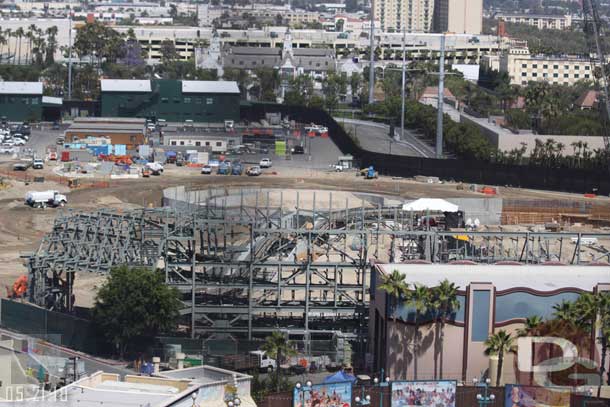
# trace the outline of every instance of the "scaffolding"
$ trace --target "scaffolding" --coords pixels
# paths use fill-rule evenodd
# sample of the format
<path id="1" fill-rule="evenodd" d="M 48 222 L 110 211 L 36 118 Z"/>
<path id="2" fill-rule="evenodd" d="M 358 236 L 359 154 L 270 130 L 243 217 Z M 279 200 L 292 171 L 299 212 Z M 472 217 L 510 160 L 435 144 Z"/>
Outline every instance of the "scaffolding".
<path id="1" fill-rule="evenodd" d="M 263 337 L 275 329 L 302 336 L 306 340 L 313 334 L 332 334 L 341 331 L 347 338 L 362 340 L 366 337 L 371 268 L 374 263 L 427 262 L 474 262 L 479 263 L 518 262 L 528 264 L 558 263 L 587 264 L 610 260 L 610 253 L 600 242 L 610 241 L 610 234 L 557 232 L 447 231 L 418 226 L 415 214 L 402 211 L 400 205 L 382 205 L 378 199 L 339 200 L 330 193 L 309 196 L 306 205 L 296 191 L 296 204 L 284 202 L 282 191 L 272 203 L 268 191 L 249 191 L 247 195 L 208 198 L 179 208 L 142 209 L 125 212 L 102 210 L 89 213 L 67 211 L 58 217 L 51 232 L 44 237 L 38 250 L 27 257 L 29 276 L 28 300 L 49 309 L 70 312 L 73 306 L 72 288 L 76 272 L 107 273 L 112 267 L 124 264 L 150 267 L 164 273 L 166 283 L 179 291 L 183 302 L 182 316 L 190 325 L 191 337 L 225 333 L 249 339 Z"/>

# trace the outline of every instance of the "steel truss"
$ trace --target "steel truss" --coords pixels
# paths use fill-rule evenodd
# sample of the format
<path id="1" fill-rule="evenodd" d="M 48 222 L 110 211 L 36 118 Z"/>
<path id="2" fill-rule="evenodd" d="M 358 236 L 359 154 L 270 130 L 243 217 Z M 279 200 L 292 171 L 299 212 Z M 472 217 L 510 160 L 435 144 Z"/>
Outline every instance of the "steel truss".
<path id="1" fill-rule="evenodd" d="M 431 230 L 414 230 L 413 214 L 403 212 L 397 207 L 382 207 L 363 200 L 358 206 L 345 200 L 340 206 L 332 197 L 322 205 L 315 197 L 306 210 L 301 207 L 298 196 L 296 206 L 288 210 L 282 200 L 275 206 L 269 205 L 269 198 L 258 200 L 258 192 L 255 204 L 248 206 L 241 198 L 238 205 L 230 206 L 222 199 L 178 209 L 167 208 L 135 210 L 123 213 L 104 210 L 90 213 L 68 212 L 58 217 L 51 232 L 43 238 L 40 248 L 28 258 L 30 301 L 50 309 L 72 311 L 72 286 L 76 272 L 107 272 L 115 265 L 126 264 L 153 267 L 164 273 L 166 282 L 180 291 L 184 307 L 181 314 L 190 322 L 191 335 L 229 333 L 251 338 L 279 329 L 295 332 L 342 332 L 365 338 L 370 270 L 374 262 L 428 261 L 432 262 L 471 261 L 488 264 L 504 261 L 514 261 L 533 264 L 551 262 L 579 264 L 609 260 L 610 254 L 596 239 L 610 241 L 610 234 L 594 234 L 535 232 L 451 232 Z"/>

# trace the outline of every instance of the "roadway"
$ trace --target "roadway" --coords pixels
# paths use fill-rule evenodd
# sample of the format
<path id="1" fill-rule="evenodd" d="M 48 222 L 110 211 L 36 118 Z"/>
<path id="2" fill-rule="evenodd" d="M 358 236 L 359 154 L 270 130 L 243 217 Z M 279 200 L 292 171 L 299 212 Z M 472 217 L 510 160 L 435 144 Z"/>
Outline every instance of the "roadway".
<path id="1" fill-rule="evenodd" d="M 395 128 L 395 138 L 389 136 L 390 127 L 385 124 L 361 120 L 342 118 L 335 118 L 336 121 L 344 126 L 345 130 L 356 137 L 363 149 L 374 152 L 406 156 L 423 157 L 427 158 L 434 157 L 434 149 L 426 143 L 417 137 L 416 133 L 405 128 L 404 138 L 400 139 L 400 128 Z"/>

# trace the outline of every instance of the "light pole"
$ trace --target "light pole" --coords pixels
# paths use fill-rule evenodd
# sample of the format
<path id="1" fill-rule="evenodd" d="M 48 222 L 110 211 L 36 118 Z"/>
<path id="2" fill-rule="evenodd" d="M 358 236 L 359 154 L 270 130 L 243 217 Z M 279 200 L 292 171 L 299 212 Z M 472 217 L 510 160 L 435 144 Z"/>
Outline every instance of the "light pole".
<path id="1" fill-rule="evenodd" d="M 362 390 L 362 398 L 358 396 L 356 396 L 355 400 L 356 404 L 357 404 L 362 407 L 370 405 L 371 398 L 370 395 L 364 395 L 364 387 Z"/>
<path id="2" fill-rule="evenodd" d="M 483 381 L 479 382 L 478 378 L 474 378 L 473 381 L 474 386 L 483 387 L 484 391 L 483 394 L 479 393 L 476 396 L 479 407 L 482 407 L 493 404 L 495 401 L 495 394 L 489 394 L 489 385 L 491 380 L 488 378 Z"/>
<path id="3" fill-rule="evenodd" d="M 405 98 L 406 76 L 406 29 L 403 24 L 402 48 L 402 75 L 401 98 L 401 129 L 400 138 L 404 141 L 404 126 L 405 104 Z"/>
<path id="4" fill-rule="evenodd" d="M 241 400 L 237 397 L 236 396 L 233 400 L 229 400 L 227 404 L 228 406 L 229 407 L 239 407 L 241 403 Z"/>
<path id="5" fill-rule="evenodd" d="M 299 400 L 301 403 L 301 407 L 305 407 L 305 391 L 310 390 L 312 386 L 312 382 L 309 380 L 307 380 L 304 385 L 299 382 L 295 383 L 295 387 L 298 392 Z"/>
<path id="6" fill-rule="evenodd" d="M 378 378 L 376 376 L 373 381 L 374 385 L 375 386 L 379 387 L 379 407 L 383 407 L 383 398 L 384 394 L 383 390 L 385 387 L 389 387 L 390 383 L 390 378 L 386 376 L 385 381 L 384 381 L 380 383 Z M 382 378 L 383 376 L 384 370 L 382 368 L 381 373 Z"/>
<path id="7" fill-rule="evenodd" d="M 439 75 L 438 93 L 437 110 L 437 119 L 436 152 L 436 158 L 438 159 L 442 158 L 443 140 L 443 124 L 444 84 L 444 78 L 445 74 L 444 70 L 445 44 L 445 34 L 442 34 L 440 41 Z"/>
<path id="8" fill-rule="evenodd" d="M 69 53 L 68 60 L 69 58 L 68 65 L 68 99 L 71 100 L 72 96 L 72 21 L 71 8 L 68 12 L 69 22 Z"/>

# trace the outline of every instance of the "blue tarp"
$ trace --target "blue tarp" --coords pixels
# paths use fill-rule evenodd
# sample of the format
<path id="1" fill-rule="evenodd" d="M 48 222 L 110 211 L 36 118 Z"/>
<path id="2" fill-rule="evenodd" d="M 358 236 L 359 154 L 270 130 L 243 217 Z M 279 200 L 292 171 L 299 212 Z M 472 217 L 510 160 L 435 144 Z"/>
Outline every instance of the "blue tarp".
<path id="1" fill-rule="evenodd" d="M 166 157 L 173 157 L 177 155 L 176 152 L 172 151 L 166 151 L 165 154 Z"/>
<path id="2" fill-rule="evenodd" d="M 353 383 L 357 380 L 356 377 L 341 370 L 340 370 L 324 379 L 324 383 L 331 383 L 346 382 L 348 381 Z"/>

